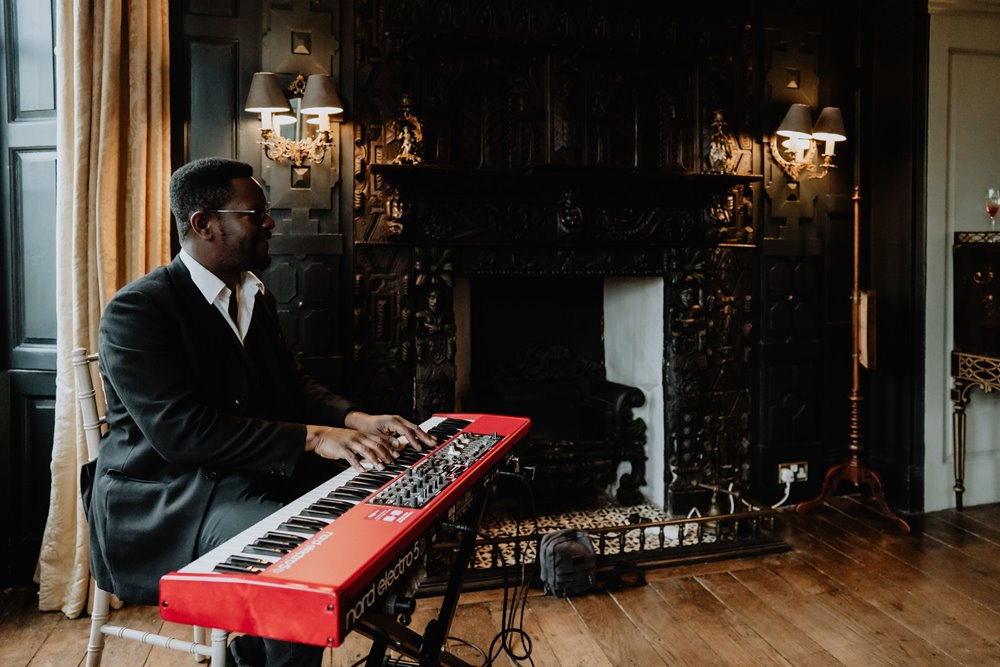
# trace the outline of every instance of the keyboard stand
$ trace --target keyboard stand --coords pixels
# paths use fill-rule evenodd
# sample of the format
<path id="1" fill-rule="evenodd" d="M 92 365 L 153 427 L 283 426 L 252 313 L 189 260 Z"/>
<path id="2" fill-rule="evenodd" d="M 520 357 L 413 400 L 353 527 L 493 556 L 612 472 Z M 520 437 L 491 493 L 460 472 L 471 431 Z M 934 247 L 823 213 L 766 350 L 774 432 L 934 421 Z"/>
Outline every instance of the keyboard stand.
<path id="1" fill-rule="evenodd" d="M 371 638 L 374 642 L 364 667 L 383 667 L 386 663 L 386 650 L 391 649 L 417 660 L 420 667 L 433 667 L 439 665 L 447 665 L 451 667 L 474 667 L 443 649 L 456 610 L 464 579 L 475 549 L 476 533 L 471 531 L 463 531 L 438 616 L 428 622 L 422 635 L 406 627 L 394 616 L 382 613 L 369 612 L 355 625 L 355 630 Z M 489 488 L 485 486 L 474 492 L 473 501 L 463 516 L 461 523 L 478 531 L 486 504 Z"/>

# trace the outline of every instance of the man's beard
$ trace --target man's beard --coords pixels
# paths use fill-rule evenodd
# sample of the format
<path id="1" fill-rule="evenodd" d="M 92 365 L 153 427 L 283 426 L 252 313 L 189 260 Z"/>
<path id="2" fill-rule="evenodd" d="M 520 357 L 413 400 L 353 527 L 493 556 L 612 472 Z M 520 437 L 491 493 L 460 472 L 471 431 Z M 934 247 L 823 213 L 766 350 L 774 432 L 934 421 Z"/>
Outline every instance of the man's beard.
<path id="1" fill-rule="evenodd" d="M 250 270 L 255 271 L 262 271 L 266 269 L 271 265 L 272 259 L 270 255 L 262 255 L 255 253 L 252 260 Z"/>

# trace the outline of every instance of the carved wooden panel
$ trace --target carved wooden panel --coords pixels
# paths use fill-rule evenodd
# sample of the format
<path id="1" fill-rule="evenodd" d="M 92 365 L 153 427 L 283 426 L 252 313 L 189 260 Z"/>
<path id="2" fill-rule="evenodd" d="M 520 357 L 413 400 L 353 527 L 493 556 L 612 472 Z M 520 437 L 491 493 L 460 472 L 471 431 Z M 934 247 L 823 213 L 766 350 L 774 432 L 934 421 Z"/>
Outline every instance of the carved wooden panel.
<path id="1" fill-rule="evenodd" d="M 9 190 L 12 194 L 9 221 L 10 262 L 7 275 L 10 303 L 10 354 L 14 367 L 47 367 L 40 355 L 52 352 L 56 338 L 56 288 L 54 270 L 38 271 L 38 267 L 53 266 L 56 228 L 56 154 L 53 149 L 15 149 L 10 153 L 11 165 Z"/>
<path id="2" fill-rule="evenodd" d="M 787 461 L 812 461 L 815 467 L 822 467 L 817 453 L 832 427 L 827 415 L 846 417 L 846 400 L 839 400 L 836 391 L 844 383 L 829 376 L 824 358 L 830 359 L 834 367 L 849 371 L 849 331 L 838 329 L 845 335 L 838 345 L 826 346 L 825 306 L 827 278 L 819 248 L 814 246 L 814 254 L 785 254 L 777 250 L 762 257 L 761 271 L 760 340 L 759 444 L 754 469 L 755 487 L 768 490 L 765 501 L 777 491 L 777 463 Z M 846 421 L 838 418 L 834 431 L 840 433 Z M 811 475 L 810 485 L 817 485 L 820 478 L 818 472 Z"/>
<path id="3" fill-rule="evenodd" d="M 51 1 L 27 0 L 11 0 L 6 3 L 7 16 L 5 42 L 8 47 L 7 73 L 9 78 L 7 94 L 10 101 L 9 118 L 15 121 L 54 118 L 56 110 L 55 103 L 55 76 L 53 19 L 55 15 L 55 3 Z M 21 45 L 11 49 L 9 45 Z"/>
<path id="4" fill-rule="evenodd" d="M 413 250 L 401 248 L 357 246 L 355 256 L 353 327 L 354 398 L 372 411 L 413 415 L 416 356 L 414 340 L 414 312 L 417 306 L 413 292 Z"/>
<path id="5" fill-rule="evenodd" d="M 342 310 L 340 285 L 344 279 L 344 245 L 342 236 L 334 234 L 311 235 L 274 235 L 271 240 L 272 264 L 259 275 L 277 299 L 281 327 L 289 345 L 305 368 L 321 382 L 340 392 L 346 392 L 347 382 L 344 356 L 336 352 L 344 348 L 344 323 L 337 320 L 337 316 Z"/>
<path id="6" fill-rule="evenodd" d="M 7 527 L 0 542 L 0 581 L 9 586 L 31 586 L 49 505 L 51 448 L 54 429 L 55 401 L 55 372 L 21 371 L 4 371 L 0 376 L 0 429 L 7 435 L 0 439 L 0 501 L 7 507 L 18 509 L 9 514 Z"/>
<path id="7" fill-rule="evenodd" d="M 399 238 L 398 218 L 412 202 L 401 201 L 393 183 L 388 187 L 370 166 L 397 161 L 401 148 L 399 131 L 407 117 L 418 119 L 421 138 L 415 151 L 423 164 L 446 165 L 459 170 L 517 169 L 530 164 L 702 171 L 714 113 L 722 110 L 730 136 L 730 169 L 744 175 L 752 172 L 753 133 L 746 125 L 752 76 L 753 40 L 744 3 L 727 3 L 723 13 L 694 8 L 663 8 L 639 2 L 607 3 L 499 2 L 481 2 L 473 13 L 464 3 L 403 0 L 356 0 L 355 9 L 357 107 L 355 182 L 356 239 L 368 242 Z M 616 194 L 619 207 L 628 208 L 631 189 L 621 187 Z M 559 209 L 563 193 L 556 191 L 545 212 Z M 468 217 L 451 222 L 463 236 Z M 430 210 L 425 215 L 436 220 L 447 215 Z M 454 182 L 452 195 L 463 186 Z"/>
<path id="8" fill-rule="evenodd" d="M 252 115 L 242 110 L 252 75 L 260 66 L 262 21 L 261 4 L 226 0 L 189 0 L 171 7 L 171 87 L 172 156 L 174 167 L 200 157 L 221 156 L 244 161 L 259 167 L 260 147 L 256 144 L 258 134 L 250 123 L 241 123 Z"/>
<path id="9" fill-rule="evenodd" d="M 668 468 L 667 489 L 670 508 L 675 513 L 687 512 L 709 488 L 726 489 L 731 483 L 738 489 L 748 485 L 753 406 L 752 393 L 752 371 L 754 341 L 753 256 L 750 249 L 716 248 L 712 249 L 677 249 L 671 254 L 666 299 L 665 347 L 666 439 Z"/>
<path id="10" fill-rule="evenodd" d="M 190 120 L 188 134 L 189 146 L 193 149 L 189 157 L 195 159 L 203 157 L 237 155 L 237 134 L 235 120 L 238 116 L 239 69 L 238 64 L 238 41 L 194 40 L 188 44 L 188 57 L 192 71 L 199 74 L 190 81 Z"/>

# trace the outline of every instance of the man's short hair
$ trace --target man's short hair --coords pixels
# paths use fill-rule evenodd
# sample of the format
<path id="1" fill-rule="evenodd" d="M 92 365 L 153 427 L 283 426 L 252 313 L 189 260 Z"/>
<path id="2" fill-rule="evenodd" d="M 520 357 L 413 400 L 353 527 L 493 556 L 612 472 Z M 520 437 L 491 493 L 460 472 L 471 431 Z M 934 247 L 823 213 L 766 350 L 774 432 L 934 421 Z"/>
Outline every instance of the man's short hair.
<path id="1" fill-rule="evenodd" d="M 175 218 L 179 239 L 184 241 L 190 228 L 190 216 L 196 211 L 223 208 L 233 195 L 232 180 L 236 178 L 253 177 L 253 168 L 249 164 L 224 158 L 210 157 L 192 161 L 177 169 L 173 174 L 170 181 L 170 205 Z"/>

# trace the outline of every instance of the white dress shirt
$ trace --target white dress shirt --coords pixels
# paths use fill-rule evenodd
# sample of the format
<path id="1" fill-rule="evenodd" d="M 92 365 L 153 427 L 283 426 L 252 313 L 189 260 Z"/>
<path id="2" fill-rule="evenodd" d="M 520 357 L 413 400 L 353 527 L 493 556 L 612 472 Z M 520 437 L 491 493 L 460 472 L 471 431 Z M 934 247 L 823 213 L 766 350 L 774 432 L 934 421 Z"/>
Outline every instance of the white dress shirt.
<path id="1" fill-rule="evenodd" d="M 202 265 L 182 248 L 179 254 L 181 260 L 189 270 L 192 280 L 207 302 L 215 306 L 230 325 L 239 340 L 243 342 L 250 325 L 256 296 L 264 291 L 264 284 L 250 271 L 242 272 L 237 289 L 238 313 L 236 323 L 229 315 L 229 303 L 232 292 L 225 283 Z"/>

